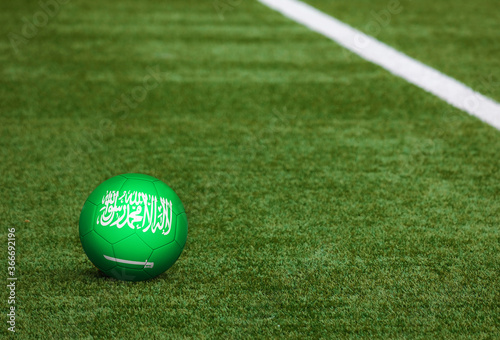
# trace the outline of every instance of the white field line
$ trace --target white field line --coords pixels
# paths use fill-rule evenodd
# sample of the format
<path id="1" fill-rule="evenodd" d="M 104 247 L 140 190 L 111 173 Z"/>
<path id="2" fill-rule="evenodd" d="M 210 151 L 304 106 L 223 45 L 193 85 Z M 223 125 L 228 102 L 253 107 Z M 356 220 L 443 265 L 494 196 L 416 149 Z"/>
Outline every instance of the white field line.
<path id="1" fill-rule="evenodd" d="M 410 57 L 332 17 L 306 4 L 296 0 L 258 0 L 263 4 L 281 13 L 285 16 L 333 40 L 342 46 L 367 60 L 384 68 L 390 72 L 427 91 L 435 95 L 453 106 L 474 116 L 500 130 L 500 104 L 489 98 L 477 92 L 460 82 Z"/>

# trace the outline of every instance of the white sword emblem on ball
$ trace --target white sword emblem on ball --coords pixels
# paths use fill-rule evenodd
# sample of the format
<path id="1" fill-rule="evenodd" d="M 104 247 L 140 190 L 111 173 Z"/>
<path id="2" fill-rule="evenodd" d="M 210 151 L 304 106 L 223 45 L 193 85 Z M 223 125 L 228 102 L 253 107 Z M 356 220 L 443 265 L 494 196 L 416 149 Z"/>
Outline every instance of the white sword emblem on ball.
<path id="1" fill-rule="evenodd" d="M 114 258 L 103 254 L 104 258 L 105 258 L 108 260 L 116 262 L 121 263 L 136 265 L 143 265 L 145 269 L 146 268 L 153 268 L 154 264 L 154 262 L 149 262 L 146 260 L 145 262 L 133 261 L 121 259 Z"/>

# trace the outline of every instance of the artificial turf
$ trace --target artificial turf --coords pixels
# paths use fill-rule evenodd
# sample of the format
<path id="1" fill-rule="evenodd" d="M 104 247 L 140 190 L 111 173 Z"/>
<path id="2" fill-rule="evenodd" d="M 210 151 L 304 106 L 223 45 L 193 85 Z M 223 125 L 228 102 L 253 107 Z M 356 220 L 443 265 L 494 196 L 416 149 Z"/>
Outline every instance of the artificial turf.
<path id="1" fill-rule="evenodd" d="M 309 4 L 371 35 L 397 49 L 443 72 L 468 85 L 481 93 L 500 101 L 500 54 L 499 33 L 500 11 L 497 10 L 499 4 L 494 0 L 478 0 L 473 2 L 446 0 L 435 1 L 427 0 L 422 1 L 404 0 L 358 0 L 346 1 L 306 0 Z"/>
<path id="2" fill-rule="evenodd" d="M 7 34 L 21 31 L 24 17 L 31 18 L 40 8 L 37 1 L 2 2 L 1 6 L 0 79 L 1 237 L 6 241 L 9 226 L 17 229 L 17 334 L 22 338 L 267 338 L 283 336 L 294 338 L 368 337 L 373 338 L 494 338 L 499 336 L 500 267 L 499 254 L 500 132 L 438 99 L 343 50 L 335 44 L 255 2 L 234 2 L 221 18 L 211 1 L 127 2 L 71 1 L 61 6 L 59 13 L 14 53 Z M 131 172 L 146 173 L 165 181 L 180 195 L 188 215 L 189 231 L 186 248 L 175 266 L 156 279 L 137 283 L 116 281 L 99 274 L 84 254 L 78 236 L 78 216 L 86 198 L 98 184 L 114 175 Z M 475 69 L 467 61 L 475 56 L 464 42 L 443 59 L 434 35 L 429 33 L 426 48 L 434 53 L 424 60 L 439 66 L 451 61 L 466 65 L 454 75 L 474 87 Z M 156 72 L 157 80 L 144 98 L 133 97 L 148 72 Z M 416 34 L 411 25 L 405 30 L 404 13 L 387 28 L 397 30 L 401 36 Z M 346 20 L 369 2 L 359 2 L 355 9 L 344 4 L 337 16 Z M 422 26 L 435 24 L 419 11 L 414 12 Z M 498 64 L 488 51 L 492 75 L 499 76 Z M 2 311 L 7 314 L 7 289 L 2 290 Z M 488 39 L 478 30 L 477 39 Z M 0 334 L 8 334 L 5 322 Z"/>

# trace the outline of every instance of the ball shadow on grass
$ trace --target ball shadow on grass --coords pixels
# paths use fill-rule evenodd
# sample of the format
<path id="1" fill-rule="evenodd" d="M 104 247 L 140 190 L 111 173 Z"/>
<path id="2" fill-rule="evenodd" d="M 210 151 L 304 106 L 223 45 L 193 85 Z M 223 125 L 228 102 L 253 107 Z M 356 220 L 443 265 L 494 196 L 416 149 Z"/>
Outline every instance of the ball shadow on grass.
<path id="1" fill-rule="evenodd" d="M 99 269 L 94 267 L 95 268 L 88 268 L 84 270 L 80 271 L 80 274 L 89 278 L 101 281 L 110 282 L 131 283 L 135 284 L 146 283 L 156 283 L 164 281 L 168 281 L 172 280 L 173 276 L 168 271 L 150 279 L 139 281 L 134 281 L 120 280 L 108 275 Z"/>

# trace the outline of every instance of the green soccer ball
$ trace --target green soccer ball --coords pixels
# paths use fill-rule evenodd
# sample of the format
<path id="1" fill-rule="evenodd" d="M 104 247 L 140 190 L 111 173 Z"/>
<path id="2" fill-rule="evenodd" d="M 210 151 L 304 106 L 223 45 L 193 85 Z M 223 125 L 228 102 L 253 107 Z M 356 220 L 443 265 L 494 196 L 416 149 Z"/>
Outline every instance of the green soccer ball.
<path id="1" fill-rule="evenodd" d="M 182 202 L 174 191 L 163 182 L 151 176 L 140 174 L 125 174 L 110 178 L 101 184 L 90 194 L 83 207 L 79 222 L 79 235 L 84 250 L 88 257 L 95 266 L 107 275 L 121 280 L 136 281 L 151 279 L 163 273 L 174 264 L 179 257 L 186 243 L 188 227 L 187 217 Z"/>

